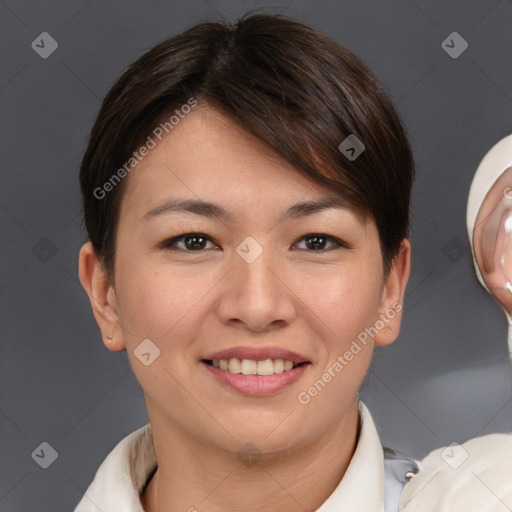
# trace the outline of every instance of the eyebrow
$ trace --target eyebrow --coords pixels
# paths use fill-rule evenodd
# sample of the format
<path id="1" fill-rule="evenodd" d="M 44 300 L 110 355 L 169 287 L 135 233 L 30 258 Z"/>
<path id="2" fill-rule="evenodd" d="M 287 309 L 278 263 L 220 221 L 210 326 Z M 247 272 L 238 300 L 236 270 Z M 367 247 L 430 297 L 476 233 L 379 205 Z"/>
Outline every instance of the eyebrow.
<path id="1" fill-rule="evenodd" d="M 165 214 L 176 213 L 191 213 L 211 218 L 217 218 L 229 220 L 233 220 L 233 214 L 228 211 L 218 204 L 199 200 L 181 199 L 170 199 L 150 210 L 142 217 L 145 221 Z M 306 202 L 297 203 L 288 208 L 281 217 L 280 221 L 299 218 L 332 208 L 348 210 L 350 209 L 346 201 L 340 197 L 328 197 L 320 199 Z"/>

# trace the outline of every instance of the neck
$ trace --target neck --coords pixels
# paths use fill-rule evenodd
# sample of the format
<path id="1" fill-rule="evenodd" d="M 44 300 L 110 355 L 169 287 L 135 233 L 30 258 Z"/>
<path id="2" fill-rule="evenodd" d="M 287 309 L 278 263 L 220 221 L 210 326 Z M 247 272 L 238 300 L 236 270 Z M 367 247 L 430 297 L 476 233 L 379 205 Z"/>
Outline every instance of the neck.
<path id="1" fill-rule="evenodd" d="M 141 500 L 145 512 L 155 512 L 164 510 L 224 512 L 243 510 L 247 512 L 297 512 L 314 511 L 329 497 L 342 479 L 354 453 L 359 435 L 359 414 L 357 400 L 350 405 L 341 421 L 312 441 L 298 449 L 290 448 L 278 454 L 260 454 L 257 460 L 241 462 L 236 454 L 228 453 L 177 428 L 169 428 L 169 423 L 152 421 L 153 440 L 158 459 L 158 468 L 145 490 Z"/>

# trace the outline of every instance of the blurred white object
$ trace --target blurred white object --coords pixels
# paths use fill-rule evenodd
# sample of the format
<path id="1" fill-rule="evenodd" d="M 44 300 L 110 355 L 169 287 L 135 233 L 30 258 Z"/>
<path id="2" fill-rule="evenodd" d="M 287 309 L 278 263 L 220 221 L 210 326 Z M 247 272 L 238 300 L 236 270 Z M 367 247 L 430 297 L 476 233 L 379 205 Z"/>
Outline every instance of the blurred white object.
<path id="1" fill-rule="evenodd" d="M 482 274 L 482 270 L 475 254 L 474 239 L 474 231 L 478 215 L 482 206 L 494 184 L 503 174 L 508 169 L 512 167 L 512 135 L 509 135 L 498 142 L 487 152 L 477 169 L 472 182 L 469 194 L 467 208 L 467 230 L 476 274 L 480 284 L 496 299 L 496 291 L 492 292 Z M 511 215 L 512 209 L 512 189 L 505 188 L 501 200 L 493 209 L 491 214 L 484 219 L 494 232 L 494 241 L 498 240 L 499 236 L 503 236 L 503 247 L 500 257 L 497 262 L 504 275 L 503 290 L 508 290 L 512 295 L 512 235 L 511 230 L 512 219 Z M 512 361 L 512 308 L 507 309 L 503 304 L 499 302 L 506 315 L 508 322 L 508 341 L 509 357 Z M 509 212 L 506 220 L 502 222 L 503 215 Z"/>

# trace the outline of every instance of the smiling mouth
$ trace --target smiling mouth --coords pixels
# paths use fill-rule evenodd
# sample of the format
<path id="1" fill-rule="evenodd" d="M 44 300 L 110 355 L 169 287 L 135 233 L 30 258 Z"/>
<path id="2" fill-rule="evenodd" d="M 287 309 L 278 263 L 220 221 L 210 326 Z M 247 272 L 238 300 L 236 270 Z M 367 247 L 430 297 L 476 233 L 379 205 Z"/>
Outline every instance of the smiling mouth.
<path id="1" fill-rule="evenodd" d="M 248 359 L 230 358 L 232 359 L 227 359 L 213 360 L 203 359 L 202 362 L 209 365 L 224 371 L 236 374 L 266 376 L 284 373 L 300 366 L 311 364 L 307 361 L 296 363 L 290 360 L 278 359 L 252 360 Z"/>

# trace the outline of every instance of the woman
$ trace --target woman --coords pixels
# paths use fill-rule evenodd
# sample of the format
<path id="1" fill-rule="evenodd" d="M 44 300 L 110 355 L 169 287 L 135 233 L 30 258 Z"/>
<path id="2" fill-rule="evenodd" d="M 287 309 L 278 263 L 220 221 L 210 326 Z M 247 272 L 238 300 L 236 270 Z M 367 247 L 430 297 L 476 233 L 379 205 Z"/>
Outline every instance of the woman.
<path id="1" fill-rule="evenodd" d="M 126 351 L 144 394 L 150 423 L 121 441 L 103 463 L 75 511 L 273 511 L 371 511 L 422 510 L 415 479 L 430 468 L 382 447 L 370 413 L 357 394 L 369 367 L 374 346 L 389 346 L 399 334 L 403 297 L 410 271 L 409 202 L 414 171 L 412 155 L 404 128 L 385 91 L 359 59 L 327 37 L 298 22 L 280 16 L 248 15 L 234 24 L 202 23 L 161 43 L 137 60 L 108 92 L 93 128 L 80 171 L 85 224 L 90 241 L 80 251 L 79 273 L 107 348 Z"/>

